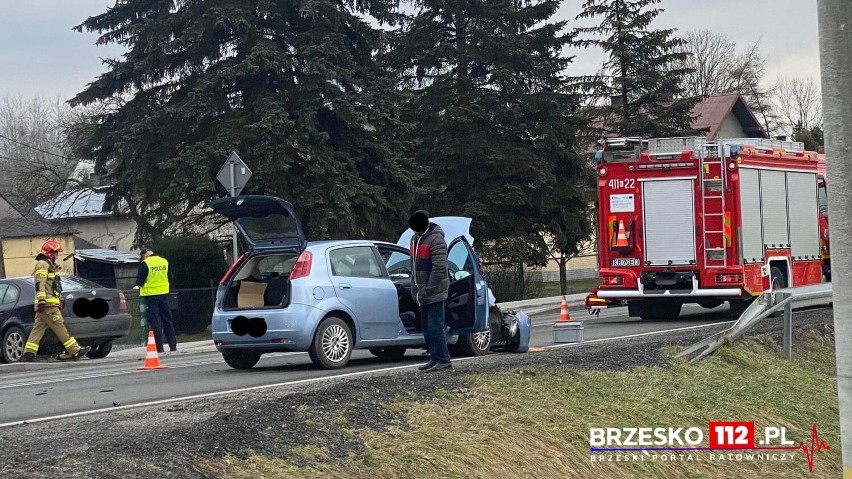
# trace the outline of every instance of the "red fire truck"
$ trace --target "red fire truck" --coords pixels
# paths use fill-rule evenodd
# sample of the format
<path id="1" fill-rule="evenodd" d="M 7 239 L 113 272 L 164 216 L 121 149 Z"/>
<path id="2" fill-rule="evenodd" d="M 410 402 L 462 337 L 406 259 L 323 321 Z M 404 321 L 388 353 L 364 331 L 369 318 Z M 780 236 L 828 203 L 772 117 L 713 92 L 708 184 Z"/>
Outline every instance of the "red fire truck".
<path id="1" fill-rule="evenodd" d="M 824 271 L 830 281 L 830 271 L 822 269 L 827 253 L 827 231 L 824 162 L 818 153 L 804 150 L 802 143 L 752 138 L 709 141 L 702 137 L 643 139 L 633 138 L 608 139 L 596 155 L 599 209 L 598 247 L 601 283 L 585 300 L 590 311 L 612 305 L 627 305 L 629 315 L 649 319 L 677 318 L 683 304 L 694 303 L 710 309 L 728 301 L 732 314 L 739 315 L 754 297 L 771 288 L 821 283 Z"/>

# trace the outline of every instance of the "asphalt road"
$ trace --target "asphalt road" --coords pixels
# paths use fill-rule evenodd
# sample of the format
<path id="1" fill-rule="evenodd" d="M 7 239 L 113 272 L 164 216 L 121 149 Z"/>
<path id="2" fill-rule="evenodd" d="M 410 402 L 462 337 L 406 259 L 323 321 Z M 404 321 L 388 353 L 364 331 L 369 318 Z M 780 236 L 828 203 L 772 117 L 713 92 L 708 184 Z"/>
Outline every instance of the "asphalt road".
<path id="1" fill-rule="evenodd" d="M 160 358 L 169 368 L 155 371 L 139 371 L 143 357 L 122 360 L 110 359 L 46 365 L 34 370 L 0 370 L 0 427 L 55 418 L 159 404 L 172 404 L 195 397 L 237 393 L 248 388 L 283 387 L 299 388 L 335 377 L 347 377 L 389 369 L 411 367 L 423 363 L 422 350 L 413 350 L 401 361 L 389 362 L 376 359 L 368 351 L 356 351 L 348 367 L 337 371 L 324 371 L 315 369 L 306 353 L 281 353 L 264 356 L 256 367 L 250 370 L 237 371 L 228 367 L 217 352 L 189 354 L 166 354 Z M 669 321 L 642 321 L 626 317 L 625 307 L 605 311 L 598 317 L 591 317 L 583 310 L 571 310 L 573 321 L 583 321 L 586 341 L 699 326 L 730 321 L 726 314 L 726 307 L 710 310 L 694 307 L 685 307 L 681 319 Z M 538 348 L 553 345 L 552 327 L 559 315 L 559 307 L 531 313 L 533 324 L 532 348 Z"/>
<path id="2" fill-rule="evenodd" d="M 728 306 L 723 306 L 710 310 L 691 305 L 685 305 L 678 320 L 644 320 L 628 317 L 626 307 L 612 308 L 602 311 L 599 316 L 589 316 L 585 309 L 570 310 L 571 320 L 582 322 L 584 330 L 584 340 L 591 340 L 617 337 L 712 324 L 731 321 L 728 315 Z M 532 347 L 541 347 L 553 344 L 553 324 L 559 317 L 560 309 L 557 307 L 550 310 L 543 311 L 530 315 L 533 326 L 533 334 L 530 343 Z"/>

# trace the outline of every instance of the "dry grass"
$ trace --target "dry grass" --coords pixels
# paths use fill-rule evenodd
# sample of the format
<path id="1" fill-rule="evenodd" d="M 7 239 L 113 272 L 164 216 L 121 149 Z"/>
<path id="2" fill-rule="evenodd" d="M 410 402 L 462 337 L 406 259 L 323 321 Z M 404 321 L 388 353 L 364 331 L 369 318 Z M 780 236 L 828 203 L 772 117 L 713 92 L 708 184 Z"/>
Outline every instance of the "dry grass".
<path id="1" fill-rule="evenodd" d="M 731 477 L 736 478 L 797 477 L 824 478 L 841 476 L 838 410 L 832 337 L 818 327 L 799 333 L 794 346 L 794 360 L 780 359 L 778 343 L 766 336 L 745 340 L 698 365 L 673 364 L 671 368 L 648 368 L 615 373 L 569 369 L 518 370 L 473 378 L 468 390 L 427 404 L 401 400 L 387 406 L 406 415 L 410 428 L 378 432 L 365 430 L 347 431 L 365 442 L 364 454 L 334 461 L 321 445 L 294 451 L 292 456 L 272 458 L 255 455 L 245 460 L 204 461 L 203 468 L 228 478 L 362 478 L 366 479 L 427 478 L 631 478 Z M 787 438 L 797 441 L 809 439 L 812 423 L 818 423 L 820 437 L 833 447 L 830 451 L 817 454 L 813 473 L 808 472 L 807 463 L 801 451 L 793 461 L 710 462 L 705 451 L 701 462 L 590 462 L 588 437 L 589 427 L 700 427 L 706 431 L 708 420 L 755 420 L 759 432 L 765 425 L 787 426 Z"/>

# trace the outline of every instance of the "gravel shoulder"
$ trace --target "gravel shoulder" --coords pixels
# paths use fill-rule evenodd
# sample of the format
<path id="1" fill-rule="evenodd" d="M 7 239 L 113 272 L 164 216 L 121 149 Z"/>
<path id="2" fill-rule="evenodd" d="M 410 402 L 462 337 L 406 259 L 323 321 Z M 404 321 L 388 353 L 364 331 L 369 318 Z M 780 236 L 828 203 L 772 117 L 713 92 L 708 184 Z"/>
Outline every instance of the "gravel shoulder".
<path id="1" fill-rule="evenodd" d="M 319 435 L 333 457 L 342 462 L 351 454 L 363 451 L 364 444 L 337 425 L 344 421 L 347 429 L 370 429 L 380 431 L 392 426 L 405 427 L 405 419 L 385 406 L 399 400 L 432 401 L 447 393 L 464 389 L 471 374 L 486 374 L 532 366 L 555 367 L 575 367 L 605 371 L 626 370 L 642 366 L 665 367 L 668 363 L 660 351 L 667 346 L 686 346 L 723 329 L 711 328 L 567 347 L 545 352 L 513 355 L 496 355 L 456 364 L 453 372 L 428 374 L 407 370 L 353 379 L 337 380 L 318 386 L 256 391 L 235 396 L 190 401 L 143 409 L 0 429 L 0 471 L 4 477 L 55 478 L 133 478 L 137 477 L 196 478 L 212 477 L 208 472 L 198 468 L 198 458 L 228 456 L 245 457 L 252 453 L 283 457 L 294 449 L 315 443 Z M 823 309 L 796 314 L 796 327 L 832 323 L 832 309 Z M 751 334 L 780 332 L 779 321 L 763 321 Z"/>

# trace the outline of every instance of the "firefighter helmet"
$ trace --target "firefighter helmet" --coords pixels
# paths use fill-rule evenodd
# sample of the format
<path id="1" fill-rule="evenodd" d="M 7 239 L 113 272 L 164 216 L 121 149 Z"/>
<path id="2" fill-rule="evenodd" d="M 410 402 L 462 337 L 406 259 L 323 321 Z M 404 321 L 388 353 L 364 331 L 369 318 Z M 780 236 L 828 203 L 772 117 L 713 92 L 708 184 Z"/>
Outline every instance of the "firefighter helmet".
<path id="1" fill-rule="evenodd" d="M 52 240 L 46 240 L 41 247 L 41 253 L 51 258 L 55 258 L 57 253 L 61 252 L 62 248 L 58 241 Z"/>

